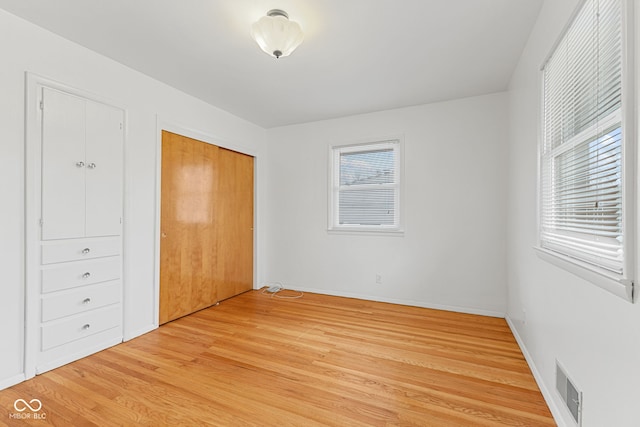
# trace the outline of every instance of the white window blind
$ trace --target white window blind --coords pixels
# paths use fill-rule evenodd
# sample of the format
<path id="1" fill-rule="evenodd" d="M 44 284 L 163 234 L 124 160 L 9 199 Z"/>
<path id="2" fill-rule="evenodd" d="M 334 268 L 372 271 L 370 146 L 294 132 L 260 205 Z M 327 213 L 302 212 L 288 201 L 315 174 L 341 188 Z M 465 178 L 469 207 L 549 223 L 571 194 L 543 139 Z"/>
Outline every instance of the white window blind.
<path id="1" fill-rule="evenodd" d="M 570 257 L 623 278 L 625 274 L 625 251 L 624 144 L 622 119 L 623 47 L 622 0 L 586 0 L 543 68 L 544 89 L 543 140 L 541 167 L 541 201 L 540 244 L 542 248 Z"/>
<path id="2" fill-rule="evenodd" d="M 331 196 L 330 229 L 366 230 L 389 231 L 398 230 L 400 226 L 399 205 L 400 192 L 399 171 L 399 141 L 393 140 L 368 144 L 332 147 Z"/>

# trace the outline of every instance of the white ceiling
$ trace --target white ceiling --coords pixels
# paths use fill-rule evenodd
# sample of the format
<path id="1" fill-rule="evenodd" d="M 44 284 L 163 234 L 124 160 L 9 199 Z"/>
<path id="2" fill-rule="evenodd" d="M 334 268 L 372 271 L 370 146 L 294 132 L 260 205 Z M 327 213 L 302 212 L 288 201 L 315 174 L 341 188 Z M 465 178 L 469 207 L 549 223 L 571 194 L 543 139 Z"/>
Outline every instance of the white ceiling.
<path id="1" fill-rule="evenodd" d="M 1 8 L 236 115 L 266 128 L 490 93 L 505 90 L 540 8 L 541 0 L 165 0 L 0 0 Z M 251 24 L 272 8 L 283 9 L 302 26 L 306 39 L 291 56 L 275 60 L 262 52 L 249 35 Z"/>

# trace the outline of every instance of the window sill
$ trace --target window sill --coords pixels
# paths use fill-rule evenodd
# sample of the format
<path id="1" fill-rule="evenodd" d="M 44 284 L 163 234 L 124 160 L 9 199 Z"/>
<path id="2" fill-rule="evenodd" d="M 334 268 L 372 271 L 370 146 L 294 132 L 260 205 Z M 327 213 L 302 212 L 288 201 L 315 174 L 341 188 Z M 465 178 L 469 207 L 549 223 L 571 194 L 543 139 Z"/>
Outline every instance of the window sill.
<path id="1" fill-rule="evenodd" d="M 329 228 L 327 231 L 328 234 L 343 235 L 358 235 L 381 236 L 400 237 L 404 237 L 404 230 L 400 229 L 392 229 L 388 230 L 371 228 Z"/>
<path id="2" fill-rule="evenodd" d="M 588 281 L 601 288 L 632 303 L 634 302 L 633 282 L 618 275 L 601 270 L 594 267 L 589 264 L 540 247 L 534 247 L 536 253 L 539 258 L 567 271 L 583 279 Z"/>

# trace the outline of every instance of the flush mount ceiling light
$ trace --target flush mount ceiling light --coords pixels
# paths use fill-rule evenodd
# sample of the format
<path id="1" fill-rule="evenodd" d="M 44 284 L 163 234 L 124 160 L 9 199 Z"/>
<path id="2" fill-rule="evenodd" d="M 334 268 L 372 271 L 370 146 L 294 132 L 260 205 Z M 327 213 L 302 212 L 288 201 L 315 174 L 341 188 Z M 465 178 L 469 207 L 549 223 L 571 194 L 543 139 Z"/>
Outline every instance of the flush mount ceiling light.
<path id="1" fill-rule="evenodd" d="M 288 15 L 285 11 L 277 9 L 273 9 L 252 25 L 251 35 L 258 44 L 262 50 L 268 54 L 277 58 L 290 55 L 303 41 L 303 34 L 300 25 L 294 21 L 290 21 Z"/>

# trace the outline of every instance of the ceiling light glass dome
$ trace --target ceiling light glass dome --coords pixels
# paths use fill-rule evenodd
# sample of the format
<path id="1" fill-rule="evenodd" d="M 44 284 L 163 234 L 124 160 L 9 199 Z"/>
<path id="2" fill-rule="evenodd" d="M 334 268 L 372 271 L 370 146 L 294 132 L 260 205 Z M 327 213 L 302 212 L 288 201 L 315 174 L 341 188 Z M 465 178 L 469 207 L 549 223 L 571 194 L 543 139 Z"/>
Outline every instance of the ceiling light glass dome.
<path id="1" fill-rule="evenodd" d="M 274 9 L 269 11 L 266 15 L 252 25 L 251 35 L 264 52 L 276 58 L 285 57 L 291 54 L 303 41 L 303 33 L 299 24 L 294 21 L 290 21 L 286 12 L 278 9 Z"/>

